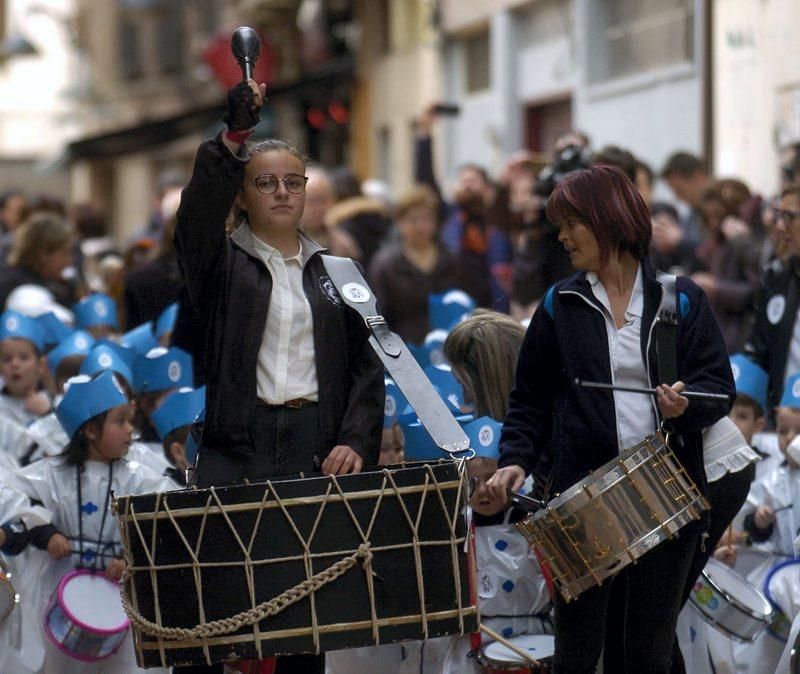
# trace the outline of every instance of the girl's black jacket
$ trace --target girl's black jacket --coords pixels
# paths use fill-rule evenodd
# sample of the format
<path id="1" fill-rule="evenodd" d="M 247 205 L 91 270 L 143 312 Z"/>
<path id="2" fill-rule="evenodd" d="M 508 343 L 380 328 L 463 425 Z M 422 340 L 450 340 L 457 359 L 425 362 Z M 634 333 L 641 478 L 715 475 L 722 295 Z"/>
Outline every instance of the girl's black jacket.
<path id="1" fill-rule="evenodd" d="M 611 383 L 611 369 L 607 336 L 601 305 L 593 294 L 585 272 L 580 272 L 552 286 L 537 309 L 526 334 L 518 360 L 515 388 L 512 392 L 500 442 L 500 466 L 518 465 L 530 474 L 544 451 L 552 453 L 551 493 L 560 493 L 619 454 L 613 392 L 576 387 L 574 379 Z M 679 377 L 690 390 L 735 395 L 735 387 L 723 337 L 703 291 L 688 278 L 679 277 L 677 283 L 680 307 L 677 362 Z M 733 403 L 692 400 L 683 415 L 670 421 L 679 437 L 671 446 L 689 474 L 705 495 L 707 490 L 702 451 L 702 431 L 728 413 Z M 652 387 L 664 383 L 658 380 L 654 324 L 662 302 L 662 288 L 649 261 L 642 261 L 644 302 L 641 337 L 641 349 Z M 656 419 L 660 418 L 654 400 Z"/>
<path id="2" fill-rule="evenodd" d="M 183 191 L 177 218 L 175 245 L 179 263 L 189 294 L 191 306 L 204 332 L 204 362 L 207 391 L 202 446 L 244 458 L 253 453 L 252 429 L 257 403 L 257 361 L 267 318 L 273 279 L 253 246 L 250 230 L 243 225 L 228 238 L 225 229 L 226 219 L 243 182 L 247 155 L 244 146 L 235 157 L 222 142 L 221 135 L 200 145 L 190 182 Z M 319 444 L 316 450 L 320 463 L 335 445 L 350 445 L 368 465 L 376 463 L 380 447 L 384 401 L 383 367 L 368 342 L 369 333 L 361 318 L 344 304 L 324 271 L 320 246 L 302 234 L 304 251 L 303 286 L 312 310 L 319 402 Z"/>

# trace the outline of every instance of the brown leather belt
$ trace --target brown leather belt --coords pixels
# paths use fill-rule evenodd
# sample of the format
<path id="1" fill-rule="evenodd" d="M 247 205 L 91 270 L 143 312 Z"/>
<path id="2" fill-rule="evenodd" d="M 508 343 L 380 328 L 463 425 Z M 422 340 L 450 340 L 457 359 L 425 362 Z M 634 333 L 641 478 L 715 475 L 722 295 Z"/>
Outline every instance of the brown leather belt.
<path id="1" fill-rule="evenodd" d="M 257 405 L 265 407 L 285 407 L 291 409 L 302 409 L 310 405 L 317 404 L 317 402 L 304 398 L 294 398 L 296 399 L 289 400 L 280 405 L 276 405 L 270 404 L 260 399 L 257 400 Z"/>

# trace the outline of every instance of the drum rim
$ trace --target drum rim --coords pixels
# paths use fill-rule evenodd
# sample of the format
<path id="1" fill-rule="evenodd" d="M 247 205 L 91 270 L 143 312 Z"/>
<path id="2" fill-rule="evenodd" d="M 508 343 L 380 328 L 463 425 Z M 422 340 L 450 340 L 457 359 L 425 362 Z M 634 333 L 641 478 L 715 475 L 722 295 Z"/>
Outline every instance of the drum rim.
<path id="1" fill-rule="evenodd" d="M 130 619 L 123 613 L 124 617 L 124 621 L 119 627 L 111 629 L 105 629 L 86 624 L 75 616 L 63 600 L 64 590 L 69 581 L 79 576 L 97 576 L 110 583 L 115 584 L 119 589 L 119 583 L 108 579 L 92 571 L 85 569 L 77 569 L 67 574 L 60 580 L 56 589 L 57 601 L 62 611 L 64 611 L 70 620 L 83 630 L 103 636 L 111 636 L 123 633 L 130 628 Z"/>
<path id="2" fill-rule="evenodd" d="M 588 487 L 603 479 L 610 471 L 618 467 L 631 456 L 640 451 L 655 439 L 660 443 L 659 449 L 663 448 L 670 449 L 661 433 L 656 432 L 647 435 L 642 441 L 627 449 L 616 457 L 608 461 L 580 480 L 547 502 L 546 507 L 530 516 L 531 522 L 546 517 L 553 510 L 566 504 L 575 496 L 583 492 Z"/>
<path id="3" fill-rule="evenodd" d="M 770 613 L 764 614 L 754 613 L 752 609 L 744 604 L 723 588 L 706 573 L 706 568 L 701 572 L 701 576 L 712 586 L 715 591 L 721 595 L 727 602 L 753 618 L 760 620 L 766 620 L 768 624 L 774 613 L 774 609 L 766 596 L 751 584 L 740 574 L 733 569 L 729 568 L 721 562 L 712 558 L 707 562 L 724 567 L 728 571 L 736 575 L 749 585 L 760 595 L 765 599 L 770 609 Z M 703 612 L 698 606 L 698 611 Z"/>
<path id="4" fill-rule="evenodd" d="M 52 600 L 47 608 L 43 621 L 43 628 L 46 635 L 56 649 L 73 659 L 89 663 L 99 662 L 106 660 L 115 654 L 119 649 L 124 641 L 124 635 L 120 635 L 121 637 L 109 653 L 101 656 L 92 656 L 79 654 L 72 651 L 65 647 L 63 643 L 57 640 L 50 627 L 48 618 L 53 607 L 57 605 L 57 602 Z M 63 610 L 63 606 L 58 607 Z"/>
<path id="5" fill-rule="evenodd" d="M 778 611 L 783 612 L 779 605 L 773 599 L 772 594 L 769 589 L 769 583 L 775 573 L 785 567 L 792 565 L 800 565 L 800 558 L 794 558 L 792 559 L 784 560 L 771 569 L 767 575 L 764 584 L 764 593 L 768 601 L 773 608 L 773 612 Z"/>
<path id="6" fill-rule="evenodd" d="M 502 666 L 511 665 L 524 667 L 531 664 L 524 661 L 510 661 L 489 659 L 485 652 L 487 648 L 495 644 L 505 647 L 501 642 L 494 640 L 481 646 L 476 655 L 478 662 L 483 665 L 491 665 Z M 505 638 L 512 643 L 515 638 L 528 636 L 539 637 L 548 637 L 554 641 L 554 635 L 545 634 L 537 635 L 520 634 Z M 532 655 L 538 662 L 546 664 L 552 663 L 554 653 L 549 655 L 540 657 Z"/>
<path id="7" fill-rule="evenodd" d="M 690 596 L 690 603 L 695 610 L 704 622 L 718 629 L 730 638 L 741 643 L 754 643 L 768 627 L 768 623 L 762 624 L 754 635 L 750 638 L 744 637 L 731 631 L 721 623 L 714 620 L 703 611 Z"/>

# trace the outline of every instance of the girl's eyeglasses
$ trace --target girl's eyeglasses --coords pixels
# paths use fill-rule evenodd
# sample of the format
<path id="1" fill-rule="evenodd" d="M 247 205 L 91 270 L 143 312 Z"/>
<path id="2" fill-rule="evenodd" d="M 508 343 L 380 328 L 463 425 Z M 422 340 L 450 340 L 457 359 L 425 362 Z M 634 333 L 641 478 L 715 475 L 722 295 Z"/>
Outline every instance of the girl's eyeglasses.
<path id="1" fill-rule="evenodd" d="M 270 174 L 262 174 L 252 179 L 259 193 L 266 195 L 272 194 L 277 190 L 279 182 L 283 182 L 285 189 L 292 194 L 299 194 L 305 191 L 308 177 L 295 174 L 289 174 L 282 179 Z"/>

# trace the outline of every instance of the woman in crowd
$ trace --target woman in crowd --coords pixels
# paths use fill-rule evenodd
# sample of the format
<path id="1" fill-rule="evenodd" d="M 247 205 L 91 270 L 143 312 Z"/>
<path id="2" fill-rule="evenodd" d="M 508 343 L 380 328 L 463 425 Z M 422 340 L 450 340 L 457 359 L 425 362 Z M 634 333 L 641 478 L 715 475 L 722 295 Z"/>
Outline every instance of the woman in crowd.
<path id="1" fill-rule="evenodd" d="M 722 335 L 702 290 L 688 279 L 677 279 L 682 311 L 678 333 L 678 382 L 669 383 L 659 380 L 654 339 L 649 339 L 662 297 L 662 289 L 647 258 L 651 234 L 650 215 L 634 185 L 618 168 L 596 165 L 567 176 L 556 187 L 547 204 L 547 217 L 560 227 L 559 238 L 578 272 L 549 289 L 533 318 L 520 353 L 516 379 L 502 433 L 500 467 L 488 484 L 497 495 L 520 488 L 547 446 L 552 452 L 551 491 L 560 493 L 657 429 L 662 420 L 673 427 L 680 439 L 672 448 L 691 478 L 705 494 L 701 431 L 729 412 L 727 403 L 689 400 L 679 394 L 685 389 L 734 395 L 734 385 Z M 561 673 L 594 672 L 602 650 L 606 627 L 606 610 L 611 592 L 626 591 L 624 657 L 627 671 L 669 672 L 674 634 L 687 574 L 704 525 L 702 520 L 685 526 L 679 538 L 664 542 L 623 570 L 614 582 L 588 589 L 570 604 L 555 596 L 555 671 Z M 655 399 L 635 393 L 583 389 L 573 385 L 576 378 L 658 390 Z"/>
<path id="2" fill-rule="evenodd" d="M 434 293 L 441 293 L 456 286 L 456 268 L 454 256 L 441 245 L 438 236 L 438 222 L 439 202 L 434 192 L 426 186 L 416 186 L 399 198 L 395 212 L 395 225 L 400 239 L 381 250 L 374 259 L 370 272 L 370 284 L 375 293 L 380 309 L 391 329 L 400 335 L 404 340 L 420 344 L 429 330 L 428 311 L 428 295 Z"/>

